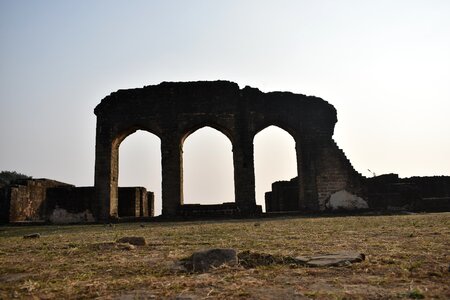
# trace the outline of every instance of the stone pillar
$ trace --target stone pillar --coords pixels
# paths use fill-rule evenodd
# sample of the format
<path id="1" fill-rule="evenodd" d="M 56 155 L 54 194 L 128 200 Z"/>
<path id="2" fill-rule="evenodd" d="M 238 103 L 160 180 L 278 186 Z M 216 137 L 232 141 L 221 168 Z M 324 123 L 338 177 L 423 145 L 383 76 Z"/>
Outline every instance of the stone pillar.
<path id="1" fill-rule="evenodd" d="M 182 190 L 183 186 L 182 175 L 182 163 L 181 142 L 181 138 L 172 135 L 170 136 L 162 136 L 161 143 L 162 165 L 162 216 L 172 216 L 176 215 L 178 209 L 183 202 L 183 194 Z"/>
<path id="2" fill-rule="evenodd" d="M 296 142 L 296 156 L 297 166 L 298 194 L 298 209 L 302 211 L 306 209 L 305 192 L 305 176 L 303 168 L 304 168 L 303 160 L 303 156 L 301 146 L 301 144 L 298 137 L 295 138 Z"/>
<path id="3" fill-rule="evenodd" d="M 118 177 L 118 146 L 113 145 L 113 142 L 110 133 L 109 128 L 103 128 L 98 123 L 97 127 L 96 142 L 95 175 L 95 197 L 97 202 L 96 207 L 96 215 L 99 221 L 104 221 L 118 217 L 118 193 L 117 189 Z"/>
<path id="4" fill-rule="evenodd" d="M 251 214 L 256 212 L 255 187 L 254 161 L 253 154 L 253 142 L 247 138 L 244 142 L 234 142 L 233 145 L 234 178 L 235 192 L 235 203 L 243 214 Z"/>
<path id="5" fill-rule="evenodd" d="M 148 216 L 153 217 L 154 217 L 154 193 L 150 191 L 148 191 L 147 194 L 148 212 Z"/>
<path id="6" fill-rule="evenodd" d="M 149 209 L 148 200 L 148 193 L 146 189 L 146 188 L 141 187 L 140 190 L 140 216 L 143 217 L 148 217 L 149 215 L 149 214 L 148 207 Z"/>
<path id="7" fill-rule="evenodd" d="M 314 211 L 319 209 L 316 179 L 316 162 L 315 164 L 316 156 L 316 147 L 313 137 L 304 136 L 299 142 L 298 138 L 296 147 L 297 157 L 299 185 L 299 208 L 302 209 L 312 210 Z"/>

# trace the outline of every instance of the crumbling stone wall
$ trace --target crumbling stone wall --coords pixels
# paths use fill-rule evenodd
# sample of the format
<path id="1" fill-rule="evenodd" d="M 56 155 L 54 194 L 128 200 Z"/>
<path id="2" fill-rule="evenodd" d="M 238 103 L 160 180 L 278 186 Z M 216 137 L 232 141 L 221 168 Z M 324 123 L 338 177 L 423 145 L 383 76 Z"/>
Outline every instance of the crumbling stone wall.
<path id="1" fill-rule="evenodd" d="M 70 223 L 93 222 L 98 220 L 95 217 L 96 202 L 95 200 L 95 187 L 76 187 L 72 185 L 52 180 L 44 179 L 28 179 L 15 181 L 13 185 L 7 186 L 0 189 L 0 222 L 5 223 L 9 222 L 38 221 L 49 221 L 55 223 Z M 154 197 L 152 192 L 147 192 L 145 188 L 141 187 L 121 187 L 119 190 L 121 207 L 120 216 L 144 217 L 153 216 L 154 211 L 153 207 Z"/>
<path id="2" fill-rule="evenodd" d="M 119 216 L 123 217 L 127 216 L 138 217 L 148 217 L 149 215 L 148 194 L 145 188 L 141 187 L 123 187 L 119 189 L 119 203 L 118 210 Z M 153 196 L 153 193 L 150 195 Z"/>
<path id="3" fill-rule="evenodd" d="M 317 173 L 316 181 L 318 192 L 318 199 L 317 204 L 320 211 L 326 209 L 332 195 L 340 191 L 345 191 L 356 196 L 364 196 L 364 189 L 361 183 L 364 181 L 364 177 L 355 170 L 343 151 L 338 147 L 334 140 L 323 140 L 317 148 L 319 152 L 318 156 L 322 158 L 317 160 L 316 167 Z"/>
<path id="4" fill-rule="evenodd" d="M 184 139 L 196 130 L 206 126 L 212 127 L 224 133 L 230 140 L 233 146 L 233 153 L 235 202 L 240 214 L 255 214 L 258 210 L 255 199 L 255 185 L 253 151 L 253 141 L 256 134 L 267 127 L 273 125 L 280 127 L 292 135 L 296 143 L 298 182 L 298 202 L 297 207 L 301 210 L 324 210 L 326 200 L 333 193 L 343 189 L 356 194 L 361 190 L 361 177 L 356 173 L 332 139 L 335 124 L 337 120 L 335 107 L 320 98 L 287 92 L 278 92 L 264 93 L 254 88 L 246 87 L 242 89 L 235 83 L 224 81 L 214 82 L 199 82 L 163 83 L 138 89 L 120 90 L 104 98 L 94 111 L 97 116 L 95 183 L 98 218 L 104 220 L 119 216 L 118 191 L 118 151 L 120 143 L 130 134 L 140 129 L 148 131 L 158 136 L 161 140 L 162 168 L 162 212 L 164 216 L 178 215 L 183 204 L 183 189 L 182 151 Z"/>
<path id="5" fill-rule="evenodd" d="M 398 174 L 386 174 L 374 177 L 367 178 L 365 183 L 367 190 L 367 197 L 371 208 L 378 209 L 404 209 L 418 211 L 450 211 L 450 176 L 433 176 L 421 177 L 399 178 Z"/>
<path id="6" fill-rule="evenodd" d="M 93 210 L 95 207 L 95 187 L 82 187 L 68 186 L 66 187 L 57 187 L 48 189 L 45 204 L 45 213 L 42 217 L 42 219 L 50 221 L 54 223 L 70 223 L 91 222 L 95 221 Z"/>
<path id="7" fill-rule="evenodd" d="M 235 203 L 231 203 L 227 203 L 219 204 L 209 204 L 205 205 L 197 204 L 186 204 L 181 207 L 179 213 L 180 216 L 188 218 L 191 217 L 210 218 L 235 216 L 239 213 L 239 209 Z"/>
<path id="8" fill-rule="evenodd" d="M 294 178 L 289 181 L 278 181 L 273 183 L 271 192 L 265 192 L 265 198 L 266 212 L 271 212 L 294 211 L 299 211 L 298 202 L 298 190 L 299 190 L 297 178 Z"/>
<path id="9" fill-rule="evenodd" d="M 422 177 L 416 176 L 415 177 L 405 178 L 401 181 L 409 182 L 417 186 L 420 191 L 422 197 L 426 198 L 437 197 L 450 197 L 450 176 L 426 176 Z"/>
<path id="10" fill-rule="evenodd" d="M 46 198 L 47 189 L 60 186 L 70 186 L 68 184 L 52 180 L 44 179 L 21 179 L 14 182 L 7 188 L 6 201 L 9 205 L 8 210 L 9 210 L 9 214 L 8 218 L 10 222 L 28 221 L 41 220 L 44 212 L 44 206 Z"/>
<path id="11" fill-rule="evenodd" d="M 353 207 L 341 207 L 341 209 L 360 209 L 389 210 L 404 210 L 433 212 L 446 211 L 450 211 L 450 176 L 437 176 L 421 177 L 401 178 L 396 174 L 387 174 L 364 179 L 360 192 L 363 196 L 364 200 L 356 195 L 348 193 L 345 188 L 332 194 L 330 198 L 325 201 L 325 209 L 340 209 L 335 200 L 343 201 L 353 205 Z M 276 182 L 272 184 L 272 191 L 266 193 L 266 212 L 296 211 L 293 205 L 297 201 L 296 195 L 293 195 L 292 190 L 296 189 L 298 184 L 295 178 L 290 181 L 286 181 Z"/>
<path id="12" fill-rule="evenodd" d="M 137 192 L 135 189 L 129 188 L 119 188 L 118 199 L 118 210 L 119 216 L 139 216 L 140 214 L 140 198 L 141 194 L 139 190 Z M 130 201 L 123 201 L 122 199 L 126 197 Z"/>
<path id="13" fill-rule="evenodd" d="M 148 191 L 147 194 L 147 214 L 149 217 L 153 217 L 155 215 L 154 202 L 155 199 L 154 194 L 153 192 Z M 144 211 L 142 211 L 142 215 L 146 216 L 145 209 L 145 205 L 142 205 Z"/>
<path id="14" fill-rule="evenodd" d="M 7 223 L 9 220 L 9 211 L 10 203 L 9 199 L 10 199 L 9 193 L 10 189 L 9 190 L 6 186 L 2 186 L 0 189 L 0 223 Z"/>

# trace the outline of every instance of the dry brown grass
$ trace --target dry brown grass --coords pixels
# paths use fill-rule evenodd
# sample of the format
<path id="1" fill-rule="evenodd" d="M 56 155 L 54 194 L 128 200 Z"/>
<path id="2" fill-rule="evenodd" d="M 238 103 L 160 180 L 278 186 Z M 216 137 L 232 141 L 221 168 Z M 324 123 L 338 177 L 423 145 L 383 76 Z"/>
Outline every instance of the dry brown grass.
<path id="1" fill-rule="evenodd" d="M 450 213 L 396 216 L 360 216 L 325 218 L 307 218 L 295 217 L 275 219 L 183 222 L 177 223 L 145 223 L 143 227 L 136 223 L 117 224 L 112 227 L 102 225 L 14 227 L 8 226 L 0 227 L 0 298 L 49 298 L 154 299 L 183 297 L 221 299 L 291 299 L 314 298 L 322 299 L 361 298 L 431 298 L 450 299 L 449 281 Z M 312 268 L 277 265 L 245 269 L 241 267 L 222 267 L 205 274 L 188 274 L 177 271 L 174 262 L 189 255 L 195 250 L 212 247 L 231 247 L 240 251 L 249 250 L 278 255 L 292 256 L 334 252 L 342 250 L 355 250 L 366 254 L 366 261 L 346 267 Z M 99 243 L 109 242 L 128 235 L 144 236 L 149 244 L 130 251 L 113 247 L 98 247 Z M 41 239 L 23 239 L 24 234 L 40 232 Z"/>

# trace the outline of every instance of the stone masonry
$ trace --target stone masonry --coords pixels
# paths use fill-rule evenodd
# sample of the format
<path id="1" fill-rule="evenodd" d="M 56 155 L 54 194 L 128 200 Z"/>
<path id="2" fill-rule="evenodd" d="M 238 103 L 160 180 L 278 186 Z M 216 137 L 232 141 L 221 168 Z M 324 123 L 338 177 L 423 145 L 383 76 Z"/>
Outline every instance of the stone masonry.
<path id="1" fill-rule="evenodd" d="M 96 222 L 97 220 L 93 213 L 95 209 L 95 188 L 91 186 L 85 187 L 79 187 L 49 179 L 20 179 L 7 186 L 0 188 L 0 223 L 35 222 L 70 223 Z M 154 196 L 153 192 L 147 192 L 144 187 L 119 187 L 119 215 L 122 217 L 150 217 L 154 216 Z"/>
<path id="2" fill-rule="evenodd" d="M 325 209 L 330 210 L 344 210 L 369 209 L 379 211 L 399 211 L 403 210 L 423 212 L 435 212 L 450 211 L 450 176 L 437 176 L 419 177 L 401 178 L 396 174 L 385 174 L 379 176 L 368 178 L 364 178 L 363 182 L 364 190 L 363 196 L 364 200 L 343 190 L 333 193 L 325 202 Z M 298 197 L 296 193 L 298 186 L 297 178 L 294 178 L 289 181 L 280 181 L 272 183 L 272 191 L 265 193 L 266 212 L 277 212 L 298 211 L 297 205 L 298 201 Z"/>
<path id="3" fill-rule="evenodd" d="M 275 125 L 290 133 L 296 142 L 298 195 L 296 207 L 300 210 L 318 211 L 325 209 L 325 201 L 334 193 L 342 189 L 359 196 L 362 192 L 362 176 L 355 171 L 343 153 L 336 145 L 332 138 L 337 119 L 335 107 L 320 98 L 287 92 L 276 92 L 264 93 L 255 88 L 247 87 L 240 89 L 236 83 L 224 81 L 210 82 L 182 82 L 176 83 L 164 82 L 158 85 L 117 91 L 104 98 L 94 111 L 97 117 L 95 175 L 96 201 L 95 213 L 100 221 L 119 217 L 118 190 L 118 151 L 120 143 L 129 135 L 138 130 L 150 131 L 161 139 L 162 173 L 162 214 L 169 217 L 177 215 L 183 204 L 183 187 L 182 150 L 184 140 L 191 134 L 202 127 L 209 126 L 218 130 L 230 138 L 233 148 L 235 203 L 240 214 L 249 215 L 257 213 L 258 209 L 255 199 L 255 178 L 254 174 L 253 141 L 255 135 L 268 126 Z"/>
<path id="4" fill-rule="evenodd" d="M 40 220 L 46 209 L 47 189 L 58 187 L 72 187 L 71 185 L 53 180 L 45 179 L 19 179 L 9 186 L 3 188 L 1 199 L 2 221 L 10 222 L 33 221 Z"/>

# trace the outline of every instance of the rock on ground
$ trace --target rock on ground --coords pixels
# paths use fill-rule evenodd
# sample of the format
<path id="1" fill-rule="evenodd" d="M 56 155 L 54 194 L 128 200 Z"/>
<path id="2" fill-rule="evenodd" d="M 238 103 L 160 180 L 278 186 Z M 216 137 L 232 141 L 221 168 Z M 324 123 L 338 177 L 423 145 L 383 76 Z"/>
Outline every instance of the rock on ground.
<path id="1" fill-rule="evenodd" d="M 304 257 L 304 256 L 294 258 L 308 266 L 315 267 L 338 266 L 343 266 L 348 265 L 355 262 L 360 262 L 364 260 L 366 256 L 362 253 L 354 252 L 340 252 L 336 253 Z"/>
<path id="2" fill-rule="evenodd" d="M 219 248 L 218 248 L 194 252 L 191 257 L 192 271 L 197 272 L 206 272 L 212 268 L 216 268 L 220 266 L 225 264 L 231 266 L 237 265 L 238 261 L 237 254 L 236 250 L 227 248 L 223 249 Z"/>
<path id="3" fill-rule="evenodd" d="M 239 264 L 245 268 L 255 268 L 259 266 L 267 266 L 271 265 L 280 264 L 297 263 L 293 259 L 289 257 L 289 262 L 285 262 L 285 257 L 279 255 L 275 255 L 264 253 L 254 252 L 248 250 L 238 253 Z"/>
<path id="4" fill-rule="evenodd" d="M 309 256 L 303 256 L 295 257 L 275 255 L 248 251 L 244 251 L 238 254 L 240 265 L 246 268 L 254 268 L 260 266 L 265 266 L 279 264 L 285 264 L 303 266 L 316 267 L 339 266 L 344 266 L 356 262 L 360 262 L 365 259 L 365 255 L 358 252 L 341 252 L 328 254 Z"/>
<path id="5" fill-rule="evenodd" d="M 179 271 L 183 269 L 186 271 L 201 272 L 207 272 L 212 268 L 216 268 L 225 264 L 231 266 L 239 264 L 245 268 L 255 268 L 259 266 L 280 265 L 292 265 L 312 267 L 346 266 L 356 262 L 362 262 L 366 256 L 362 253 L 350 251 L 345 251 L 334 253 L 309 256 L 300 256 L 296 257 L 276 255 L 248 251 L 244 251 L 237 254 L 236 250 L 232 249 L 218 249 L 211 249 L 195 252 L 189 257 L 179 262 L 174 270 Z"/>
<path id="6" fill-rule="evenodd" d="M 327 208 L 334 210 L 344 209 L 345 210 L 350 210 L 365 209 L 369 208 L 368 203 L 363 199 L 355 195 L 350 193 L 345 190 L 341 190 L 331 195 L 329 200 L 327 204 L 326 203 Z"/>
<path id="7" fill-rule="evenodd" d="M 121 250 L 135 250 L 136 248 L 136 246 L 128 243 L 117 243 L 117 248 Z"/>
<path id="8" fill-rule="evenodd" d="M 23 238 L 26 239 L 31 239 L 40 238 L 40 234 L 38 233 L 31 233 L 33 234 L 24 235 Z"/>
<path id="9" fill-rule="evenodd" d="M 135 250 L 136 248 L 137 247 L 133 245 L 128 243 L 110 242 L 101 242 L 99 243 L 95 243 L 90 245 L 91 248 L 95 250 L 99 250 L 103 251 L 108 250 L 108 251 L 113 250 Z"/>
<path id="10" fill-rule="evenodd" d="M 127 243 L 133 245 L 139 246 L 143 246 L 146 245 L 146 241 L 144 237 L 129 236 L 127 237 L 123 237 L 117 240 L 118 243 Z"/>

